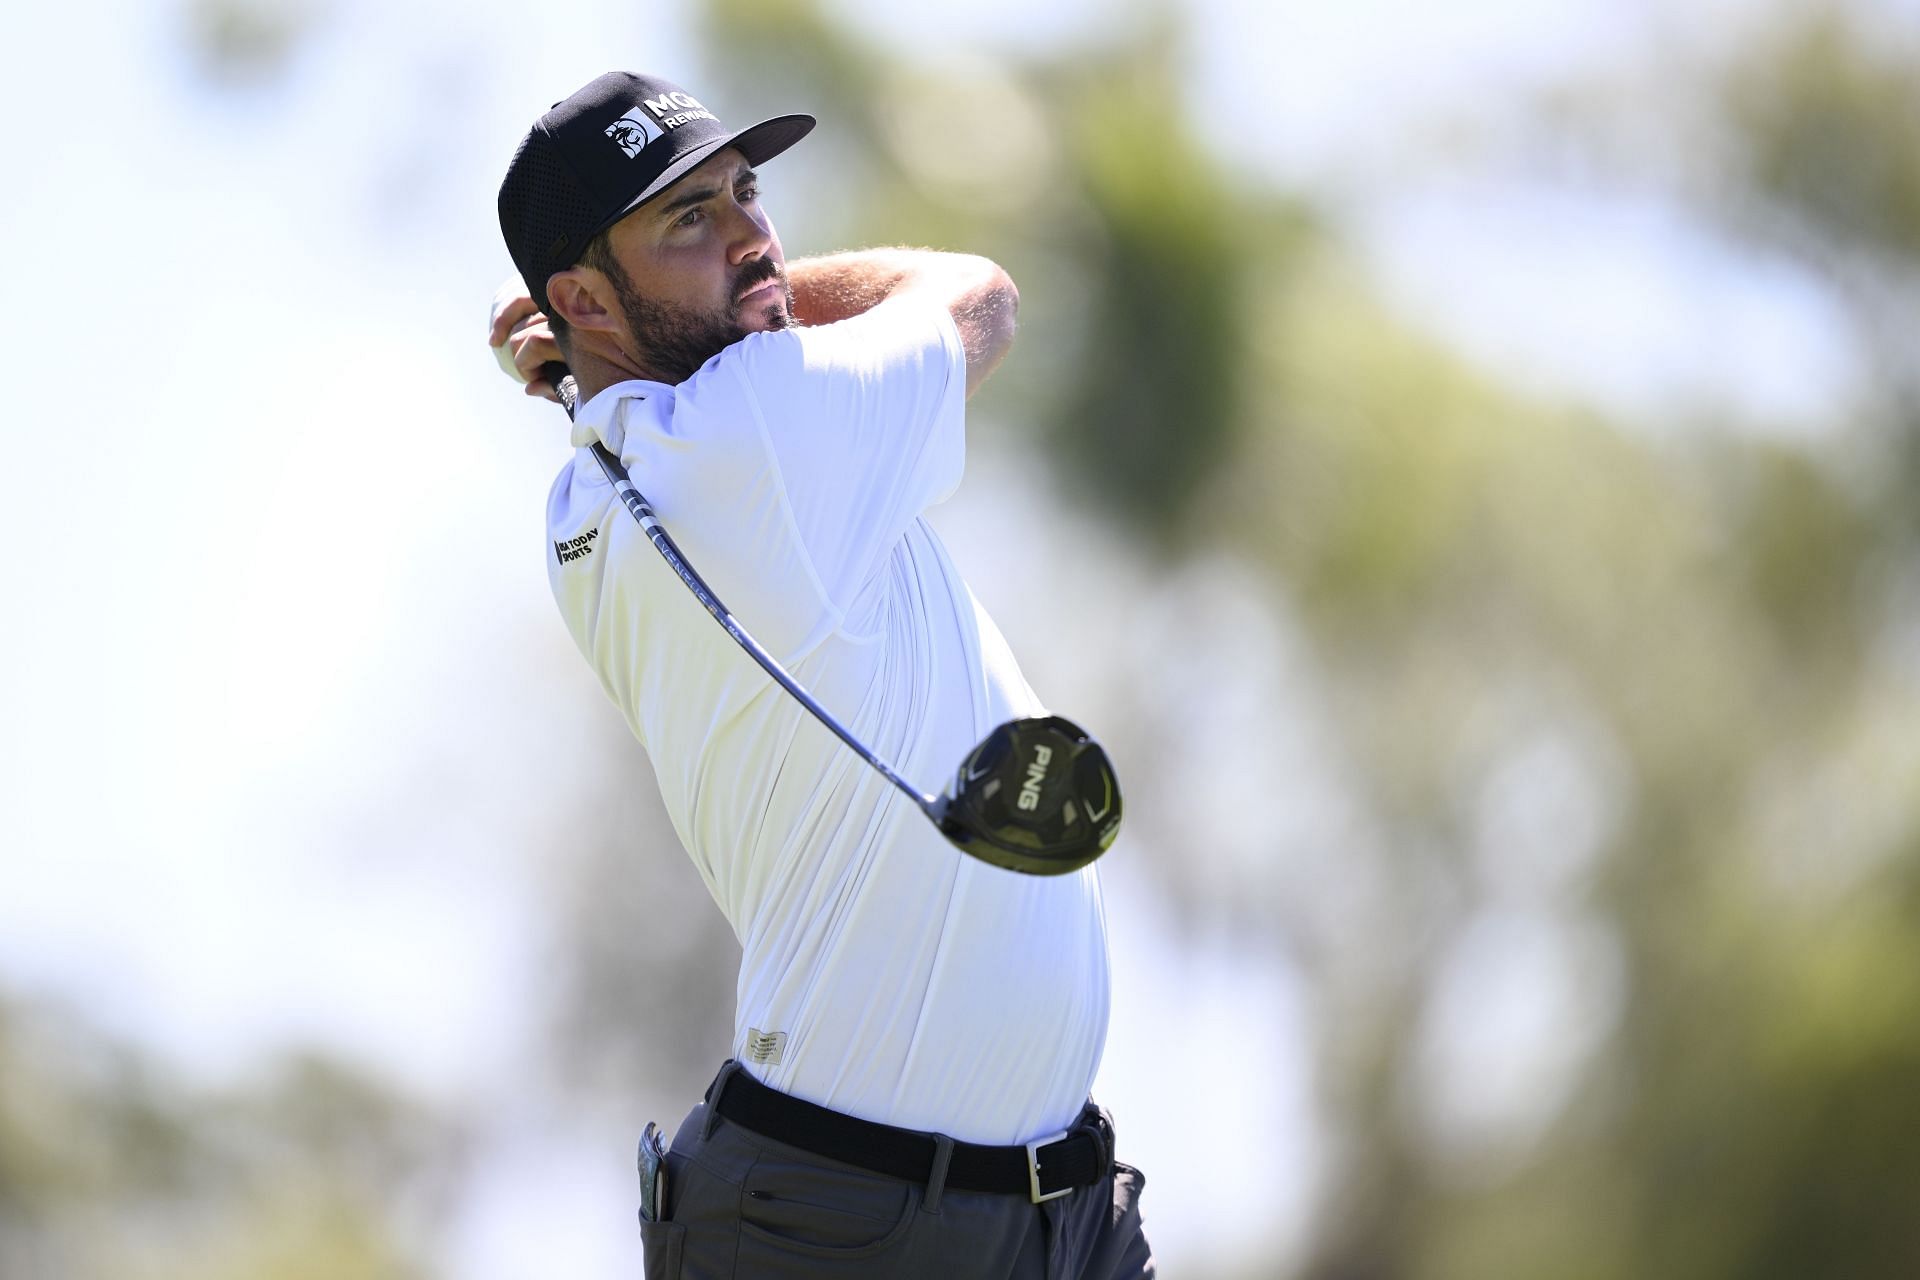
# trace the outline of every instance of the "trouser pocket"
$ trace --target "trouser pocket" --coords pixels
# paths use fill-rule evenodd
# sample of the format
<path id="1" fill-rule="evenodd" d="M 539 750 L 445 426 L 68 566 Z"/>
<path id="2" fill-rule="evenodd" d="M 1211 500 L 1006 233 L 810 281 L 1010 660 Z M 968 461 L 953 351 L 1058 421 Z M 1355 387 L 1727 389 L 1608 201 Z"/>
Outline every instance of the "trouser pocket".
<path id="1" fill-rule="evenodd" d="M 748 1173 L 739 1203 L 743 1274 L 760 1274 L 747 1265 L 751 1259 L 771 1274 L 778 1274 L 778 1259 L 875 1260 L 897 1248 L 911 1232 L 919 1197 L 917 1187 L 891 1178 L 839 1166 L 762 1156 Z"/>

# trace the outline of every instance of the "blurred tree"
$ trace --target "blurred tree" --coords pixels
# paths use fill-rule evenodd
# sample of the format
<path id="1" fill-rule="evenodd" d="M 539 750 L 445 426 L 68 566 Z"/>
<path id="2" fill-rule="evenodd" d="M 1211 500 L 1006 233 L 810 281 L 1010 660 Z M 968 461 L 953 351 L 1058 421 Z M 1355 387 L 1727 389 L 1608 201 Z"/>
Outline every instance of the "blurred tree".
<path id="1" fill-rule="evenodd" d="M 232 86 L 267 86 L 277 81 L 329 7 L 320 0 L 188 0 L 182 7 L 187 47 L 199 71 L 213 84 Z"/>
<path id="2" fill-rule="evenodd" d="M 424 1249 L 462 1152 L 457 1130 L 337 1062 L 315 1057 L 288 1058 L 247 1089 L 217 1095 L 188 1089 L 152 1058 L 62 1014 L 0 996 L 0 1275 L 78 1280 L 319 1280 L 403 1280 L 428 1274 Z"/>
<path id="3" fill-rule="evenodd" d="M 1920 121 L 1920 87 L 1913 79 L 1910 41 L 1887 40 L 1869 33 L 1849 9 L 1829 3 L 1808 6 L 1759 42 L 1736 53 L 1721 84 L 1728 124 L 1735 130 L 1746 180 L 1745 197 L 1765 200 L 1840 248 L 1859 248 L 1906 261 L 1920 255 L 1920 159 L 1907 144 Z"/>
<path id="4" fill-rule="evenodd" d="M 1664 70 L 1678 89 L 1609 107 L 1626 119 L 1653 115 L 1679 139 L 1712 140 L 1699 168 L 1668 192 L 1755 250 L 1788 254 L 1820 273 L 1849 317 L 1871 380 L 1856 416 L 1837 404 L 1827 435 L 1795 448 L 1718 432 L 1663 454 L 1607 433 L 1534 430 L 1504 439 L 1477 469 L 1481 510 L 1533 511 L 1494 543 L 1458 542 L 1477 592 L 1498 594 L 1505 682 L 1542 661 L 1566 667 L 1626 754 L 1632 793 L 1606 849 L 1599 898 L 1624 957 L 1631 995 L 1616 1034 L 1544 1141 L 1490 1179 L 1461 1181 L 1414 1128 L 1390 1119 L 1372 1126 L 1344 1225 L 1330 1235 L 1312 1274 L 1625 1277 L 1910 1276 L 1920 1261 L 1911 1208 L 1920 1185 L 1919 1107 L 1908 1095 L 1916 1048 L 1908 976 L 1920 970 L 1920 923 L 1911 914 L 1920 828 L 1920 753 L 1910 647 L 1915 407 L 1913 316 L 1920 205 L 1908 197 L 1920 144 L 1920 61 L 1912 41 L 1875 36 L 1845 7 L 1795 10 L 1706 65 Z M 1387 651 L 1403 658 L 1445 632 L 1425 607 Z M 1512 486 L 1512 463 L 1530 456 L 1548 462 L 1569 484 Z M 1388 1029 L 1370 1060 L 1404 1072 L 1410 1040 Z M 1627 189 L 1647 176 L 1628 168 L 1613 179 Z"/>
<path id="5" fill-rule="evenodd" d="M 1700 108 L 1724 154 L 1704 170 L 1715 179 L 1682 188 L 1690 204 L 1757 249 L 1782 256 L 1814 272 L 1834 294 L 1851 320 L 1857 350 L 1871 368 L 1868 424 L 1883 432 L 1881 444 L 1897 465 L 1870 475 L 1883 519 L 1910 539 L 1920 532 L 1909 497 L 1920 480 L 1920 219 L 1920 32 L 1879 7 L 1826 0 L 1790 8 L 1759 38 L 1729 51 L 1721 65 L 1702 69 L 1712 95 Z"/>

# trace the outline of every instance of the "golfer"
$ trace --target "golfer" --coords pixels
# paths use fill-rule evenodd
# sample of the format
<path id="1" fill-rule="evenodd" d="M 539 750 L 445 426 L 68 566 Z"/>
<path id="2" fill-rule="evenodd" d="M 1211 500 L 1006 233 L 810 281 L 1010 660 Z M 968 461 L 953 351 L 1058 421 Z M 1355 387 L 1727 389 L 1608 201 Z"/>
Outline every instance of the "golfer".
<path id="1" fill-rule="evenodd" d="M 1143 1277 L 1155 1272 L 1139 1216 L 1140 1173 L 1114 1159 L 1112 1123 L 1087 1097 L 1103 1048 L 1109 1004 L 1107 943 L 1097 871 L 1021 876 L 963 855 L 742 652 L 687 591 L 617 499 L 590 446 L 616 454 L 682 549 L 757 639 L 857 736 L 923 790 L 940 791 L 949 771 L 992 726 L 1044 710 L 923 515 L 961 480 L 966 400 L 996 368 L 1012 342 L 1018 293 L 1006 273 L 983 257 L 883 248 L 787 262 L 768 212 L 759 169 L 813 128 L 811 116 L 783 115 L 734 133 L 686 89 L 656 78 L 617 72 L 599 77 L 537 120 L 510 164 L 498 198 L 503 234 L 524 286 L 496 299 L 489 340 L 538 394 L 542 363 L 564 359 L 579 388 L 572 457 L 553 484 L 547 509 L 550 584 L 572 637 L 646 749 L 676 832 L 742 945 L 732 1056 L 677 1131 L 655 1177 L 643 1140 L 642 1231 L 648 1277 Z"/>

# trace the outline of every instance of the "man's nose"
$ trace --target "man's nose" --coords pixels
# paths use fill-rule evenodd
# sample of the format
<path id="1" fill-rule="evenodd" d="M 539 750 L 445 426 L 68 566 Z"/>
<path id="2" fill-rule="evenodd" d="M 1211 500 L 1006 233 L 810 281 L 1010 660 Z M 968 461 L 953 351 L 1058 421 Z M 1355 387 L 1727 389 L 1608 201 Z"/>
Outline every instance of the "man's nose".
<path id="1" fill-rule="evenodd" d="M 764 255 L 771 246 L 771 232 L 757 209 L 734 202 L 728 215 L 734 220 L 730 227 L 729 260 L 736 265 Z"/>

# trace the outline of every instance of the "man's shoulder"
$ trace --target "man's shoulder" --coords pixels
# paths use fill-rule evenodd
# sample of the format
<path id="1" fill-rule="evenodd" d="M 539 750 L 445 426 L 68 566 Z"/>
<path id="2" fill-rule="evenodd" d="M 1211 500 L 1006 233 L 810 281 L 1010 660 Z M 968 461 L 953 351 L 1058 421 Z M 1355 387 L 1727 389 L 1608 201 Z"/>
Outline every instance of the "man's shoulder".
<path id="1" fill-rule="evenodd" d="M 795 325 L 783 329 L 750 333 L 724 350 L 697 373 L 693 381 L 708 375 L 745 377 L 750 380 L 796 377 L 828 377 L 854 368 L 865 374 L 895 364 L 914 364 L 927 353 L 949 344 L 959 347 L 950 314 L 927 299 L 910 297 L 888 300 L 859 315 L 821 325 Z"/>

